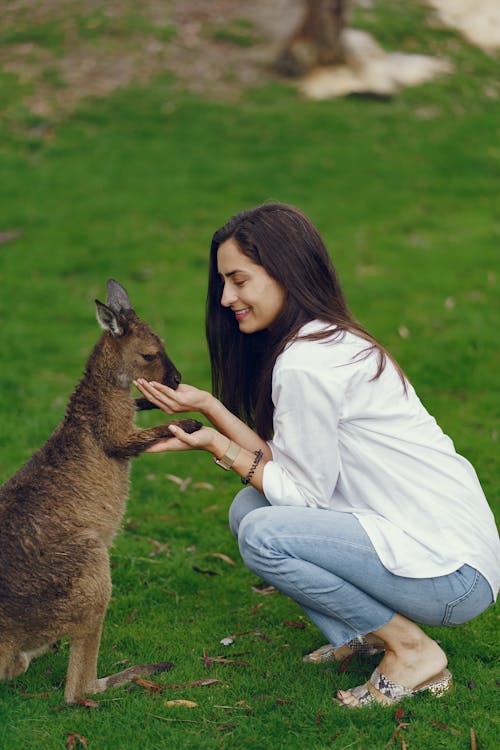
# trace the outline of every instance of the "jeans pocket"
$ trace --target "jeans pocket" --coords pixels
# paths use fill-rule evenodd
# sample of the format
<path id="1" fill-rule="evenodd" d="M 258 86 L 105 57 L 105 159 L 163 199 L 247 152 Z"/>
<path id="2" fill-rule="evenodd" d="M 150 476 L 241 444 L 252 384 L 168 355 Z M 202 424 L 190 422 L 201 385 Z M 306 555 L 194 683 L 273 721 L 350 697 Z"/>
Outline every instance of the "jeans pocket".
<path id="1" fill-rule="evenodd" d="M 492 603 L 493 599 L 491 589 L 485 578 L 477 571 L 470 569 L 469 570 L 474 573 L 470 587 L 461 596 L 450 602 L 446 606 L 442 624 L 449 626 L 458 625 L 467 622 L 480 614 Z"/>

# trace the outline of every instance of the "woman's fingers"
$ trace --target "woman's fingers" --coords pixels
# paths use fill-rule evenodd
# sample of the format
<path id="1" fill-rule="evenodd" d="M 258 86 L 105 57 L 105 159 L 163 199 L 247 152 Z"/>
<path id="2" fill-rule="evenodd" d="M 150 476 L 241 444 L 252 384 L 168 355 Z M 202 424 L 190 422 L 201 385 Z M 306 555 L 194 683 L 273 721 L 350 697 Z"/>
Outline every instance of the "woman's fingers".
<path id="1" fill-rule="evenodd" d="M 171 425 L 170 429 L 174 437 L 161 440 L 156 443 L 145 451 L 147 452 L 156 453 L 172 451 L 188 450 L 198 448 L 198 444 L 191 440 L 191 435 L 185 432 L 178 425 Z"/>
<path id="2" fill-rule="evenodd" d="M 150 401 L 167 413 L 175 413 L 168 396 L 164 391 L 165 386 L 160 389 L 157 384 L 153 384 L 141 379 L 142 380 L 134 381 L 134 383 L 141 393 Z"/>
<path id="3" fill-rule="evenodd" d="M 153 381 L 147 381 L 143 379 L 139 379 L 133 382 L 141 393 L 153 403 L 168 413 L 179 413 L 186 412 L 203 411 L 203 404 L 209 394 L 196 388 L 187 384 L 181 384 L 175 390 L 161 383 Z"/>
<path id="4" fill-rule="evenodd" d="M 200 447 L 200 437 L 199 433 L 203 431 L 203 427 L 202 429 L 193 433 L 189 433 L 185 432 L 182 428 L 177 425 L 170 425 L 170 431 L 174 434 L 175 438 L 183 443 L 185 448 L 196 448 Z"/>
<path id="5" fill-rule="evenodd" d="M 147 448 L 145 452 L 152 453 L 158 453 L 174 451 L 178 451 L 187 450 L 188 446 L 182 441 L 175 438 L 165 438 L 167 439 L 160 440 L 153 445 Z"/>
<path id="6" fill-rule="evenodd" d="M 214 430 L 210 428 L 204 427 L 193 433 L 187 433 L 180 426 L 171 424 L 169 426 L 174 437 L 159 441 L 145 451 L 155 453 L 170 451 L 189 450 L 210 450 L 213 439 Z"/>

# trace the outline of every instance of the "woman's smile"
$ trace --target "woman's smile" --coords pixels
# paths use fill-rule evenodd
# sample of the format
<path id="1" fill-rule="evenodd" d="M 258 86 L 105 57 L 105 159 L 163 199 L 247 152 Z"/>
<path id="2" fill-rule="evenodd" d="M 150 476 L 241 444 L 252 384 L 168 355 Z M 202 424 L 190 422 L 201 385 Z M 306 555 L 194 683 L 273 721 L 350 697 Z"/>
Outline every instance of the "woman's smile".
<path id="1" fill-rule="evenodd" d="M 233 310 L 233 311 L 237 320 L 240 321 L 244 319 L 251 311 L 251 308 L 247 307 L 248 308 Z"/>

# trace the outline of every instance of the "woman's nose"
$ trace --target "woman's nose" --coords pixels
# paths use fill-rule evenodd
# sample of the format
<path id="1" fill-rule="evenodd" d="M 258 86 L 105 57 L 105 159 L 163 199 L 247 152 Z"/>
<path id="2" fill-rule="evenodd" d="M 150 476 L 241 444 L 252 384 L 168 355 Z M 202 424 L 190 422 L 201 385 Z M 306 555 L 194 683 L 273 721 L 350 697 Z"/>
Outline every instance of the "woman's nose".
<path id="1" fill-rule="evenodd" d="M 221 305 L 225 307 L 229 307 L 236 301 L 237 297 L 235 290 L 231 288 L 228 284 L 225 284 L 221 298 Z"/>

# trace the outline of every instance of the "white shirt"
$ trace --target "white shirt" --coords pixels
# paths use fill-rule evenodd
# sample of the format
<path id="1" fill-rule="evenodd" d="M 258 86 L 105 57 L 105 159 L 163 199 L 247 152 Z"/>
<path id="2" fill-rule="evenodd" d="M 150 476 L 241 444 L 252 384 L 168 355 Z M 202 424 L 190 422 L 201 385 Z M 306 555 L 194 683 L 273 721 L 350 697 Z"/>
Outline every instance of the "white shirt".
<path id="1" fill-rule="evenodd" d="M 500 543 L 493 516 L 472 465 L 456 452 L 453 444 L 427 412 L 409 382 L 405 394 L 399 375 L 389 358 L 380 377 L 372 381 L 377 368 L 377 351 L 365 356 L 370 342 L 346 332 L 343 337 L 314 341 L 293 341 L 276 360 L 272 380 L 272 398 L 274 406 L 274 437 L 269 443 L 273 458 L 264 467 L 263 492 L 272 505 L 306 506 L 353 513 L 367 533 L 385 567 L 397 575 L 422 578 L 447 575 L 467 563 L 482 573 L 489 582 L 495 597 L 500 583 Z M 325 323 L 313 321 L 302 328 L 298 336 L 325 328 Z"/>

